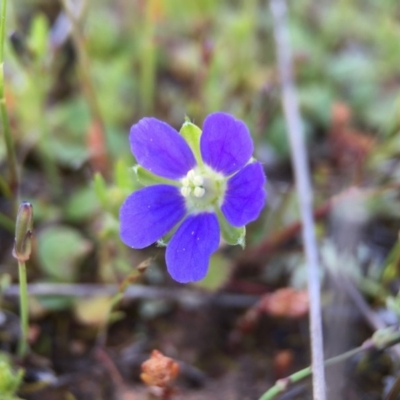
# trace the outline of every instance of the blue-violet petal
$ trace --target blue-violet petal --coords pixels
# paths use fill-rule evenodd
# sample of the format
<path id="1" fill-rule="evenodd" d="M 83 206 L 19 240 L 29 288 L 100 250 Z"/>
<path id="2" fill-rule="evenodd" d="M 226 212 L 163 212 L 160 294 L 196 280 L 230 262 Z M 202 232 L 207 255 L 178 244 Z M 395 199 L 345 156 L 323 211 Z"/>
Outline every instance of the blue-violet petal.
<path id="1" fill-rule="evenodd" d="M 189 170 L 193 168 L 196 164 L 194 156 L 189 146 L 181 135 L 174 129 L 166 123 L 154 118 L 147 117 L 142 119 L 136 124 L 131 127 L 130 134 L 130 143 L 132 152 L 139 164 L 151 172 L 162 177 L 172 179 L 179 179 L 185 176 Z"/>
<path id="2" fill-rule="evenodd" d="M 246 166 L 235 175 L 228 180 L 225 196 L 221 209 L 227 220 L 230 224 L 236 227 L 241 227 L 256 219 L 260 213 L 265 204 L 266 196 L 266 191 L 264 187 L 266 178 L 262 166 L 259 162 L 254 162 Z"/>
<path id="3" fill-rule="evenodd" d="M 120 235 L 123 242 L 127 245 L 137 249 L 141 249 L 150 245 L 155 242 L 168 232 L 184 217 L 186 212 L 184 200 L 180 193 L 178 188 L 170 185 L 153 185 L 139 190 L 128 196 L 122 205 L 120 211 Z"/>
<path id="4" fill-rule="evenodd" d="M 253 151 L 253 143 L 247 126 L 240 120 L 238 120 L 229 114 L 220 112 L 216 112 L 208 116 L 205 120 L 203 126 L 203 132 L 201 136 L 200 145 L 203 161 L 217 171 L 225 175 L 229 175 L 241 169 L 251 158 Z"/>
<path id="5" fill-rule="evenodd" d="M 218 221 L 216 215 L 212 213 L 202 213 L 195 215 L 191 215 L 183 222 L 174 235 L 167 247 L 166 256 L 167 269 L 173 279 L 181 283 L 185 283 L 200 280 L 206 276 L 210 257 L 218 248 L 220 237 L 220 231 Z"/>

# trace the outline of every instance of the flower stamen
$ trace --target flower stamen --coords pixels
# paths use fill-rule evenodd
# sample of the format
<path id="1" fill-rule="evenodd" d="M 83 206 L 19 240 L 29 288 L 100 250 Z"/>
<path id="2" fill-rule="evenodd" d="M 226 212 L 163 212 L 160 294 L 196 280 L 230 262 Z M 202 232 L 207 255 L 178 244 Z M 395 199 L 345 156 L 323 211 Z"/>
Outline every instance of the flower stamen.
<path id="1" fill-rule="evenodd" d="M 203 197 L 205 193 L 205 189 L 202 187 L 197 186 L 197 187 L 194 188 L 193 193 L 195 197 L 199 198 Z"/>
<path id="2" fill-rule="evenodd" d="M 204 184 L 204 177 L 196 172 L 192 169 L 187 174 L 181 181 L 182 186 L 181 190 L 181 194 L 186 198 L 192 195 L 198 198 L 203 197 L 205 193 L 205 189 L 202 185 Z"/>
<path id="3" fill-rule="evenodd" d="M 186 186 L 183 186 L 180 191 L 181 191 L 182 196 L 184 197 L 188 197 L 190 195 L 191 191 L 190 187 Z"/>
<path id="4" fill-rule="evenodd" d="M 226 187 L 227 186 L 222 175 L 205 166 L 190 170 L 181 180 L 181 187 L 180 192 L 185 199 L 187 210 L 192 213 L 208 211 L 211 211 L 217 207 L 220 207 Z"/>

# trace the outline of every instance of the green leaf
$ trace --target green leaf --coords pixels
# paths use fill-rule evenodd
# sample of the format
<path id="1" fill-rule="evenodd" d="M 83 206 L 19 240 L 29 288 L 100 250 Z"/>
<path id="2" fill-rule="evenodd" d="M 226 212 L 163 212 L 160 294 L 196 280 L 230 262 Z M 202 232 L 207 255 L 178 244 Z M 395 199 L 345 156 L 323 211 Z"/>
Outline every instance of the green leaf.
<path id="1" fill-rule="evenodd" d="M 223 238 L 228 244 L 233 245 L 239 245 L 243 248 L 245 248 L 245 240 L 246 230 L 245 226 L 238 228 L 231 226 L 223 215 L 221 211 L 218 211 L 217 214 L 218 219 L 221 230 L 221 234 Z"/>
<path id="2" fill-rule="evenodd" d="M 181 128 L 180 133 L 185 139 L 189 146 L 192 150 L 197 161 L 198 165 L 203 165 L 200 149 L 200 138 L 202 133 L 201 129 L 192 123 L 188 121 L 186 121 Z"/>
<path id="3" fill-rule="evenodd" d="M 41 297 L 37 299 L 37 300 L 41 307 L 42 307 L 46 310 L 55 311 L 61 311 L 70 309 L 74 304 L 75 300 L 75 298 L 74 297 L 66 296 L 61 297 L 59 296 L 47 296 L 45 297 Z"/>
<path id="4" fill-rule="evenodd" d="M 100 173 L 96 172 L 94 176 L 93 185 L 94 183 L 94 189 L 98 199 L 100 202 L 103 208 L 107 208 L 107 187 L 106 183 L 104 179 Z"/>
<path id="5" fill-rule="evenodd" d="M 120 321 L 126 317 L 126 313 L 123 311 L 114 311 L 110 313 L 109 320 L 109 324 L 111 324 Z"/>
<path id="6" fill-rule="evenodd" d="M 77 278 L 79 265 L 82 259 L 88 254 L 92 247 L 91 243 L 80 234 L 77 230 L 64 226 L 53 226 L 45 229 L 38 234 L 38 256 L 41 268 L 46 275 L 57 281 L 64 282 L 74 282 Z"/>
<path id="7" fill-rule="evenodd" d="M 51 137 L 49 140 L 49 146 L 52 150 L 52 155 L 63 165 L 77 169 L 83 165 L 89 158 L 89 154 L 86 146 L 82 140 L 78 138 L 71 135 L 60 135 L 56 137 Z"/>
<path id="8" fill-rule="evenodd" d="M 107 186 L 107 185 L 103 177 L 98 173 L 96 173 L 93 182 L 94 186 L 94 190 L 102 208 L 118 218 L 119 213 L 119 209 L 126 196 L 132 192 L 136 187 L 135 182 L 131 182 L 130 188 L 121 187 L 115 186 Z M 117 178 L 124 187 L 126 183 L 122 176 Z M 122 173 L 126 175 L 126 171 Z"/>
<path id="9" fill-rule="evenodd" d="M 383 266 L 381 278 L 382 283 L 387 286 L 394 280 L 398 277 L 399 273 L 400 253 L 400 242 L 399 237 L 397 241 L 384 261 Z"/>
<path id="10" fill-rule="evenodd" d="M 18 368 L 17 370 L 13 367 L 12 362 L 8 354 L 4 352 L 0 352 L 0 399 L 4 400 L 22 400 L 15 396 L 15 394 L 18 390 L 21 384 L 24 373 L 22 369 Z"/>
<path id="11" fill-rule="evenodd" d="M 216 291 L 226 284 L 230 277 L 232 270 L 230 261 L 219 253 L 216 253 L 211 257 L 209 267 L 208 273 L 204 279 L 200 281 L 195 283 L 194 285 L 201 288 L 212 291 Z"/>
<path id="12" fill-rule="evenodd" d="M 35 55 L 39 60 L 43 58 L 47 51 L 48 43 L 48 37 L 49 25 L 47 19 L 45 15 L 40 13 L 35 16 L 31 25 L 29 39 L 29 48 Z"/>
<path id="13" fill-rule="evenodd" d="M 65 217 L 72 221 L 81 222 L 79 221 L 90 219 L 98 210 L 99 204 L 99 200 L 97 194 L 93 189 L 93 187 L 84 187 L 74 192 L 72 196 L 69 199 L 65 207 L 64 213 Z"/>
<path id="14" fill-rule="evenodd" d="M 80 299 L 75 302 L 74 313 L 79 322 L 85 325 L 94 326 L 104 326 L 108 323 L 110 315 L 110 309 L 112 302 L 112 298 L 108 296 L 103 296 L 99 297 L 95 297 L 90 299 Z"/>

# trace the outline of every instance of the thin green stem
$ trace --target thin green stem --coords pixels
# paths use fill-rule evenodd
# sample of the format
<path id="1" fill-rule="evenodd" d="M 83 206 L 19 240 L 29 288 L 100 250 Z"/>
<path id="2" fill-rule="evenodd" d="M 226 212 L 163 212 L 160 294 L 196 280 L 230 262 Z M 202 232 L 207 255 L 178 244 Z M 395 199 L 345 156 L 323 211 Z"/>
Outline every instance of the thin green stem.
<path id="1" fill-rule="evenodd" d="M 259 400 L 272 400 L 278 395 L 284 392 L 290 384 L 296 383 L 312 375 L 312 370 L 311 365 L 293 374 L 286 378 L 277 381 L 275 385 L 266 392 Z M 362 346 L 342 354 L 326 360 L 324 363 L 325 367 L 336 364 L 349 358 L 365 350 L 366 349 Z"/>
<path id="2" fill-rule="evenodd" d="M 4 83 L 4 50 L 5 30 L 6 14 L 7 0 L 3 0 L 2 5 L 0 23 L 0 111 L 2 120 L 2 124 L 6 147 L 8 164 L 10 172 L 9 189 L 14 195 L 15 207 L 17 202 L 16 196 L 18 185 L 18 174 L 16 154 L 12 138 L 10 125 L 6 105 Z"/>
<path id="3" fill-rule="evenodd" d="M 124 295 L 124 289 L 122 292 L 120 287 L 119 290 L 111 299 L 111 302 L 109 308 L 107 312 L 107 316 L 105 322 L 100 328 L 97 337 L 97 343 L 98 347 L 102 348 L 106 346 L 105 345 L 107 340 L 107 332 L 113 312 L 114 312 L 115 308 L 122 299 Z"/>
<path id="4" fill-rule="evenodd" d="M 6 180 L 3 176 L 0 176 L 0 190 L 4 196 L 8 198 L 12 198 L 12 194 L 8 184 Z"/>
<path id="5" fill-rule="evenodd" d="M 105 346 L 107 339 L 107 332 L 109 324 L 111 321 L 114 310 L 123 298 L 128 286 L 137 281 L 141 276 L 150 263 L 151 259 L 149 258 L 137 266 L 137 270 L 131 274 L 127 276 L 123 282 L 119 284 L 118 291 L 111 299 L 107 315 L 106 321 L 100 329 L 98 333 L 97 341 L 97 345 L 101 348 Z"/>
<path id="6" fill-rule="evenodd" d="M 259 400 L 272 400 L 277 396 L 285 391 L 289 385 L 300 381 L 312 375 L 312 367 L 307 367 L 287 377 L 276 382 L 274 386 L 266 392 L 264 394 Z M 336 364 L 349 358 L 365 350 L 365 347 L 361 346 L 347 352 L 331 358 L 327 359 L 324 363 L 325 367 Z"/>
<path id="7" fill-rule="evenodd" d="M 89 58 L 86 52 L 84 40 L 80 32 L 80 29 L 77 22 L 75 17 L 71 10 L 70 10 L 66 1 L 63 1 L 64 8 L 67 14 L 71 21 L 72 25 L 72 38 L 78 53 L 79 66 L 79 70 L 83 89 L 87 102 L 91 112 L 92 116 L 97 120 L 103 125 L 102 117 L 92 80 L 89 74 L 90 68 L 90 63 Z"/>
<path id="8" fill-rule="evenodd" d="M 73 11 L 68 0 L 62 0 L 63 7 L 71 23 L 72 27 L 71 31 L 73 42 L 78 53 L 79 73 L 82 85 L 83 93 L 85 97 L 93 119 L 97 123 L 100 128 L 103 148 L 101 150 L 107 159 L 107 156 L 105 130 L 105 125 L 96 93 L 93 82 L 90 75 L 90 60 L 86 50 L 85 41 L 80 28 L 78 18 Z"/>
<path id="9" fill-rule="evenodd" d="M 62 192 L 62 184 L 54 155 L 52 154 L 49 129 L 45 117 L 45 95 L 41 91 L 40 85 L 34 82 L 35 77 L 31 76 L 33 84 L 36 86 L 41 109 L 38 116 L 38 123 L 40 130 L 40 141 L 38 144 L 38 148 L 40 153 L 42 165 L 53 192 L 56 198 L 60 199 Z"/>
<path id="10" fill-rule="evenodd" d="M 325 360 L 324 365 L 325 367 L 333 365 L 344 361 L 363 351 L 374 348 L 381 349 L 392 346 L 400 341 L 400 331 L 389 332 L 385 332 L 388 329 L 386 328 L 373 335 L 372 339 L 368 340 L 361 346 L 329 359 Z M 278 380 L 273 387 L 272 387 L 259 398 L 259 400 L 273 400 L 280 394 L 287 390 L 290 384 L 296 383 L 312 375 L 313 373 L 311 366 L 309 366 L 285 378 Z M 378 334 L 383 331 L 380 338 Z"/>
<path id="11" fill-rule="evenodd" d="M 0 44 L 0 58 L 2 62 L 3 60 L 4 51 L 4 47 L 5 27 L 5 18 L 6 14 L 7 0 L 3 0 L 2 3 L 1 25 L 0 30 L 1 39 Z"/>
<path id="12" fill-rule="evenodd" d="M 20 296 L 20 308 L 21 330 L 21 335 L 18 348 L 18 353 L 21 358 L 27 355 L 28 349 L 28 300 L 27 279 L 25 262 L 18 261 L 19 269 L 19 274 Z"/>

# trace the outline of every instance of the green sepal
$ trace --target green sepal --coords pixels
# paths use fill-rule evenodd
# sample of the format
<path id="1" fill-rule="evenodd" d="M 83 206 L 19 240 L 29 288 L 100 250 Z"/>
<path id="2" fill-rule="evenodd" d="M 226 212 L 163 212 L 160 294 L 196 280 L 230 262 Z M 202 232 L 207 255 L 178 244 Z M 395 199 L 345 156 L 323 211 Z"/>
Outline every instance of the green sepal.
<path id="1" fill-rule="evenodd" d="M 138 165 L 136 165 L 132 167 L 136 178 L 139 183 L 144 186 L 148 186 L 158 184 L 166 184 L 176 186 L 180 186 L 180 183 L 176 181 L 160 177 L 154 174 L 137 164 Z"/>
<path id="2" fill-rule="evenodd" d="M 184 138 L 193 152 L 196 159 L 198 165 L 203 165 L 203 161 L 201 156 L 200 147 L 200 139 L 202 132 L 200 128 L 194 124 L 187 120 L 186 120 L 182 126 L 180 133 Z"/>
<path id="3" fill-rule="evenodd" d="M 167 247 L 168 243 L 163 239 L 165 238 L 162 238 L 158 240 L 157 243 L 157 247 L 163 248 Z"/>
<path id="4" fill-rule="evenodd" d="M 132 172 L 130 169 L 130 165 L 123 159 L 121 159 L 116 162 L 114 169 L 114 179 L 117 187 L 123 189 L 127 189 L 132 190 L 132 186 L 134 185 L 134 177 L 132 176 Z"/>
<path id="5" fill-rule="evenodd" d="M 244 250 L 245 246 L 245 240 L 246 230 L 245 226 L 239 228 L 231 226 L 224 216 L 221 211 L 217 211 L 217 216 L 221 230 L 221 234 L 223 238 L 228 244 L 233 245 L 240 245 Z"/>
<path id="6" fill-rule="evenodd" d="M 157 241 L 157 246 L 160 247 L 167 247 L 167 246 L 175 233 L 181 224 L 186 218 L 186 216 L 176 225 L 166 234 Z"/>

